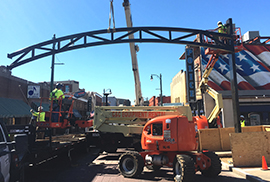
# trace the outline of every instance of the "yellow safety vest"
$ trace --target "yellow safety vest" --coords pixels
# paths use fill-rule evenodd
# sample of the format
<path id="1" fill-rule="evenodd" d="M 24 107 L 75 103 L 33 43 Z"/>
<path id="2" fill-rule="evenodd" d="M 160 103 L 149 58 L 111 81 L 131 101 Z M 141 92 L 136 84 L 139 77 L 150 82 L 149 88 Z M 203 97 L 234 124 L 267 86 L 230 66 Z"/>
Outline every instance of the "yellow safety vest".
<path id="1" fill-rule="evenodd" d="M 227 27 L 223 25 L 221 25 L 218 29 L 218 33 L 227 33 Z"/>
<path id="2" fill-rule="evenodd" d="M 37 117 L 37 122 L 45 122 L 45 112 L 32 112 L 33 115 Z"/>
<path id="3" fill-rule="evenodd" d="M 53 98 L 53 100 L 58 100 L 61 95 L 63 100 L 65 97 L 62 91 L 62 90 L 55 88 L 50 94 L 50 99 Z"/>
<path id="4" fill-rule="evenodd" d="M 241 127 L 245 127 L 245 120 L 239 122 L 241 122 Z"/>

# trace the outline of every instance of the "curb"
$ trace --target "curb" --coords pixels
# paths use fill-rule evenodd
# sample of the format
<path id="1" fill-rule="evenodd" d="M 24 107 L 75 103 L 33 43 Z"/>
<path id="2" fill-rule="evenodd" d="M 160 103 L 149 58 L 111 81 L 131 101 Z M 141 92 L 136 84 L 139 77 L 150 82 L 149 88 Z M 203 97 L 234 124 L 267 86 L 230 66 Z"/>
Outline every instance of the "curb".
<path id="1" fill-rule="evenodd" d="M 232 166 L 234 165 L 230 165 L 224 162 L 220 162 L 223 164 L 221 165 L 226 167 L 225 168 L 237 174 L 238 175 L 243 177 L 251 182 L 264 182 L 266 181 L 256 176 L 252 175 L 249 174 L 239 168 L 235 167 Z"/>

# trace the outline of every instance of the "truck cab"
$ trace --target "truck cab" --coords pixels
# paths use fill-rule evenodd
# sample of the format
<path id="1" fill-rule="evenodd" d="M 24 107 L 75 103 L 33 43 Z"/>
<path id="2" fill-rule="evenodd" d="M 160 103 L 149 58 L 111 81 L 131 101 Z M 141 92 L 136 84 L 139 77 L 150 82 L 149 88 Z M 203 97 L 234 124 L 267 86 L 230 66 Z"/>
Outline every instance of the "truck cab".
<path id="1" fill-rule="evenodd" d="M 11 142 L 8 131 L 3 121 L 0 120 L 0 181 L 3 182 L 13 182 L 17 181 L 22 182 L 24 181 L 24 172 L 21 165 L 18 153 L 16 150 L 17 146 L 16 147 L 16 142 Z"/>
<path id="2" fill-rule="evenodd" d="M 11 158 L 10 142 L 9 138 L 5 129 L 4 126 L 3 122 L 0 122 L 0 172 L 1 170 L 0 177 L 0 181 L 7 182 L 9 182 L 10 178 Z"/>
<path id="3" fill-rule="evenodd" d="M 160 116 L 153 119 L 146 123 L 143 130 L 141 139 L 142 149 L 147 150 L 170 151 L 193 151 L 197 149 L 197 142 L 195 125 L 194 121 L 188 121 L 187 117 L 179 115 L 168 115 L 166 116 Z"/>

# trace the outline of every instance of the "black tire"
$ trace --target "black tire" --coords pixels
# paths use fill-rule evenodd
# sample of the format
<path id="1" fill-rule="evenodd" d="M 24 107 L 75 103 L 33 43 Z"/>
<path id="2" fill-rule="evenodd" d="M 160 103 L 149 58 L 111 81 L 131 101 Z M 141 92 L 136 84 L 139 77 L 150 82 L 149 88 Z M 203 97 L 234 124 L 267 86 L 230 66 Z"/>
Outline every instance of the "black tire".
<path id="1" fill-rule="evenodd" d="M 125 177 L 126 177 L 130 178 L 135 177 L 141 174 L 143 170 L 144 166 L 144 160 L 142 156 L 137 152 L 128 152 L 121 155 L 119 161 L 119 170 L 121 174 Z"/>
<path id="2" fill-rule="evenodd" d="M 146 168 L 150 170 L 156 171 L 161 170 L 159 169 L 163 166 L 151 165 L 147 165 Z"/>
<path id="3" fill-rule="evenodd" d="M 177 155 L 174 160 L 173 166 L 174 166 L 174 176 L 175 181 L 180 182 L 193 182 L 193 181 L 195 174 L 195 167 L 194 163 L 193 158 L 187 155 Z"/>
<path id="4" fill-rule="evenodd" d="M 213 152 L 204 152 L 202 153 L 211 159 L 211 165 L 208 169 L 204 170 L 201 170 L 202 174 L 204 175 L 202 176 L 211 177 L 217 177 L 221 172 L 221 166 L 222 166 L 220 158 Z"/>

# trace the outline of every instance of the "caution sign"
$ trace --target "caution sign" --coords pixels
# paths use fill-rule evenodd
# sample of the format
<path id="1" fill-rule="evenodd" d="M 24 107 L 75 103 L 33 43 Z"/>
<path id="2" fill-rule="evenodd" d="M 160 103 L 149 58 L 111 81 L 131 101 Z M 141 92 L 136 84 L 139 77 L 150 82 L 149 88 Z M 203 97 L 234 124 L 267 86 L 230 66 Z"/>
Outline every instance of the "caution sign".
<path id="1" fill-rule="evenodd" d="M 185 52 L 186 64 L 186 74 L 187 92 L 187 96 L 188 102 L 195 102 L 196 100 L 195 80 L 194 73 L 194 56 L 193 49 L 191 48 L 186 48 Z"/>
<path id="2" fill-rule="evenodd" d="M 40 98 L 40 86 L 34 85 L 28 85 L 27 98 Z"/>

